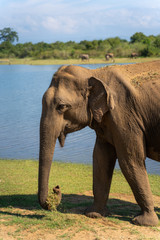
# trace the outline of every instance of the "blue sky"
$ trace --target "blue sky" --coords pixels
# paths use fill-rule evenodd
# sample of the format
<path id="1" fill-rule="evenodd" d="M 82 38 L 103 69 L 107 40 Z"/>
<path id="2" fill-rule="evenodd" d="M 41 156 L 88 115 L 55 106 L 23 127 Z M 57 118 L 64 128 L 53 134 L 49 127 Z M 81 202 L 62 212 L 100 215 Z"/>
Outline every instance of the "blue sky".
<path id="1" fill-rule="evenodd" d="M 13 28 L 19 34 L 19 42 L 23 43 L 31 41 L 31 42 L 35 43 L 43 41 L 49 43 L 57 41 L 61 41 L 65 42 L 70 40 L 78 42 L 82 40 L 107 39 L 106 38 L 119 36 L 121 38 L 129 40 L 132 35 L 136 32 L 142 32 L 147 35 L 156 35 L 160 34 L 160 0 L 136 0 L 132 1 L 126 0 L 53 0 L 0 0 L 0 29 L 7 27 Z"/>

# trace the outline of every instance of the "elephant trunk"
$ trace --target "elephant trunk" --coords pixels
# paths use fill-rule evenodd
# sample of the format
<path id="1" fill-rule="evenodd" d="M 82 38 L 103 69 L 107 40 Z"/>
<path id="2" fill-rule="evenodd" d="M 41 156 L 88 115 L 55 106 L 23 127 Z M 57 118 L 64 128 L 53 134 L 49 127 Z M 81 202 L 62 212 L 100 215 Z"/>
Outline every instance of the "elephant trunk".
<path id="1" fill-rule="evenodd" d="M 39 202 L 42 208 L 47 209 L 48 209 L 47 199 L 48 195 L 48 189 L 49 175 L 52 161 L 55 147 L 56 141 L 54 130 L 47 125 L 49 124 L 45 124 L 43 120 L 41 120 L 40 129 L 40 144 L 39 163 L 39 169 L 38 188 L 38 196 Z"/>

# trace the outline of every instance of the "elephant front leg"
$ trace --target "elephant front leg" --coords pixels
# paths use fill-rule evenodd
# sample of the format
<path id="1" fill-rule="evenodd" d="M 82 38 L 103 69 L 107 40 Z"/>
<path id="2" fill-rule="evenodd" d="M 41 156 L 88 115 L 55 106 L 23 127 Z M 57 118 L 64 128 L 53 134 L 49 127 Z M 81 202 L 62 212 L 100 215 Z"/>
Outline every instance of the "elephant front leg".
<path id="1" fill-rule="evenodd" d="M 114 148 L 110 144 L 102 142 L 101 140 L 97 138 L 96 141 L 93 154 L 93 189 L 94 201 L 92 206 L 87 209 L 85 213 L 87 217 L 96 218 L 101 217 L 105 215 L 106 213 L 106 203 L 108 199 L 111 183 L 114 168 L 116 160 L 116 154 Z"/>

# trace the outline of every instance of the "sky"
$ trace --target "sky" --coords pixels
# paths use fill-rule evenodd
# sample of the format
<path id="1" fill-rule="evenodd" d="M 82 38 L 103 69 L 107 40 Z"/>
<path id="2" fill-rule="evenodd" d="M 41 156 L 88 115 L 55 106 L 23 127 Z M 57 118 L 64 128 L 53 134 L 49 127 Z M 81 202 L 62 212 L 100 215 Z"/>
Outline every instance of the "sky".
<path id="1" fill-rule="evenodd" d="M 136 32 L 142 32 L 146 35 L 160 35 L 160 0 L 135 0 L 131 1 L 127 0 L 0 0 L 0 30 L 8 26 L 18 33 L 20 43 L 31 42 L 33 43 L 44 42 L 50 43 L 58 41 L 66 42 L 71 41 L 79 42 L 85 40 L 90 40 L 88 41 L 104 39 L 117 36 L 123 39 L 130 40 L 130 37 Z"/>

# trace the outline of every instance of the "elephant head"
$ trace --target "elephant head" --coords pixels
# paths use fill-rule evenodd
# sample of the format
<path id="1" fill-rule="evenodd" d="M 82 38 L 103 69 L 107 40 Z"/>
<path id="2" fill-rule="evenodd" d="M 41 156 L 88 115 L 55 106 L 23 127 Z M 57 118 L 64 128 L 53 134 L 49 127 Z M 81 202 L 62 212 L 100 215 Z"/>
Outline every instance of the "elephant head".
<path id="1" fill-rule="evenodd" d="M 104 114 L 109 110 L 114 108 L 114 101 L 113 96 L 109 88 L 100 80 L 94 77 L 92 71 L 81 67 L 75 66 L 64 66 L 59 69 L 54 75 L 50 85 L 48 89 L 45 93 L 43 97 L 42 104 L 42 112 L 40 124 L 40 143 L 39 166 L 39 180 L 38 191 L 39 203 L 44 209 L 48 209 L 47 202 L 46 202 L 48 194 L 48 184 L 50 169 L 53 157 L 56 140 L 58 137 L 59 143 L 63 148 L 65 140 L 67 134 L 81 129 L 87 126 L 91 126 L 93 120 L 94 120 L 100 123 Z"/>

